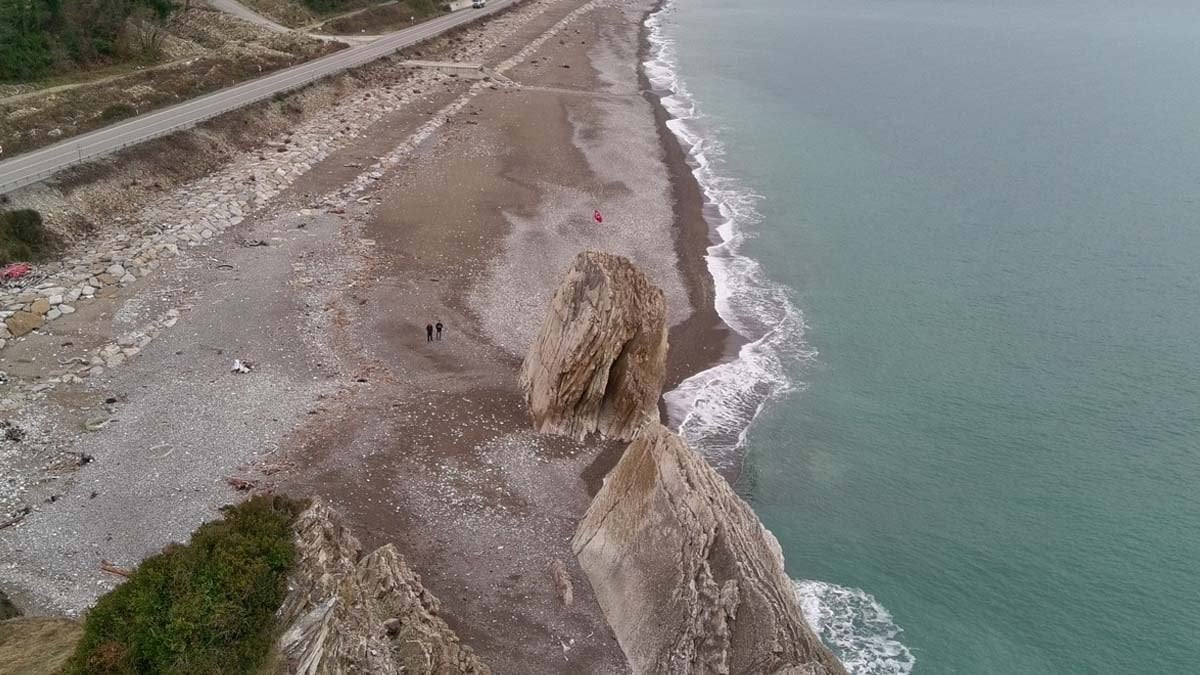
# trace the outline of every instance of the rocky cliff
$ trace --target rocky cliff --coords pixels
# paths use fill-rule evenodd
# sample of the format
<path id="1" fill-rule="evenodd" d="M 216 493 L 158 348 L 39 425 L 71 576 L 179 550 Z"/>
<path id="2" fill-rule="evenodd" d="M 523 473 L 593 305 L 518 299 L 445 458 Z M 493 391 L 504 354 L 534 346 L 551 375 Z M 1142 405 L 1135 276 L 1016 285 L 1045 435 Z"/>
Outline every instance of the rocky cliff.
<path id="1" fill-rule="evenodd" d="M 295 524 L 297 561 L 289 580 L 289 593 L 279 612 L 282 625 L 287 627 L 278 644 L 288 675 L 331 675 L 345 673 L 367 673 L 382 675 L 417 673 L 444 675 L 487 675 L 491 672 L 437 615 L 439 603 L 421 584 L 419 577 L 409 569 L 393 545 L 385 545 L 362 558 L 360 544 L 343 525 L 333 510 L 318 500 L 298 517 Z"/>
<path id="2" fill-rule="evenodd" d="M 579 437 L 595 431 L 614 438 L 633 439 L 590 506 L 574 538 L 573 547 L 609 623 L 636 674 L 785 673 L 792 675 L 845 675 L 843 667 L 806 624 L 797 605 L 778 542 L 719 474 L 677 436 L 656 422 L 666 350 L 664 297 L 627 259 L 591 252 L 578 256 L 555 297 L 541 333 L 525 360 L 521 378 L 537 429 Z"/>
<path id="3" fill-rule="evenodd" d="M 778 542 L 729 484 L 675 434 L 657 424 L 631 443 L 595 498 L 577 532 L 572 546 L 635 673 L 780 673 L 822 675 L 846 672 L 808 627 L 797 606 Z"/>
<path id="4" fill-rule="evenodd" d="M 579 253 L 553 299 L 550 311 L 524 362 L 520 377 L 536 430 L 580 438 L 597 431 L 608 437 L 631 440 L 644 425 L 658 421 L 658 405 L 665 369 L 667 346 L 666 307 L 662 291 L 656 287 L 626 258 L 598 252 Z"/>

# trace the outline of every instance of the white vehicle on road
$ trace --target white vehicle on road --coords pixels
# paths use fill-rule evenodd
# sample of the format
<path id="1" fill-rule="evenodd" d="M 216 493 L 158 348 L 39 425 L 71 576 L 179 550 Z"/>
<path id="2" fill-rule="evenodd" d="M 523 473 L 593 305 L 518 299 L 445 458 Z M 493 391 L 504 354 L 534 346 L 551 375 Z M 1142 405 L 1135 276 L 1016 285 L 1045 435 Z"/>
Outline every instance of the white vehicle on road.
<path id="1" fill-rule="evenodd" d="M 486 7 L 486 0 L 472 0 L 472 8 L 479 9 Z"/>

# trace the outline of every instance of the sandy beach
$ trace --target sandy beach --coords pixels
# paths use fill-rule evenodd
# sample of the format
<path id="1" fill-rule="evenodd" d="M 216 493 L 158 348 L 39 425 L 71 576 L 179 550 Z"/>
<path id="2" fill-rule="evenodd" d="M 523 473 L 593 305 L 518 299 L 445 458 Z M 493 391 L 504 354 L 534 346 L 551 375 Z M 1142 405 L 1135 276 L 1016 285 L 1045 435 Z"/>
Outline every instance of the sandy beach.
<path id="1" fill-rule="evenodd" d="M 3 357 L 36 364 L 39 339 L 70 342 L 119 335 L 118 323 L 162 315 L 175 319 L 127 363 L 81 385 L 57 388 L 39 414 L 47 437 L 62 438 L 59 449 L 95 459 L 66 476 L 38 483 L 28 492 L 44 501 L 20 524 L 0 533 L 3 588 L 35 611 L 77 613 L 115 582 L 95 569 L 99 559 L 129 566 L 213 516 L 217 507 L 240 498 L 224 480 L 231 474 L 258 482 L 258 489 L 327 497 L 369 548 L 393 541 L 441 603 L 446 621 L 498 672 L 626 672 L 627 666 L 570 551 L 570 536 L 620 448 L 598 442 L 576 443 L 532 433 L 516 383 L 520 362 L 571 259 L 585 248 L 627 255 L 666 292 L 671 328 L 668 386 L 727 355 L 731 340 L 715 313 L 704 253 L 710 242 L 699 191 L 638 66 L 645 47 L 640 25 L 652 2 L 528 2 L 507 15 L 503 37 L 468 54 L 496 75 L 482 82 L 444 76 L 396 85 L 413 97 L 331 150 L 245 221 L 118 296 L 97 303 Z M 574 584 L 574 604 L 562 606 L 549 574 L 556 560 L 566 565 Z M 75 431 L 98 413 L 114 422 L 96 431 Z M 427 343 L 425 324 L 444 323 L 444 338 Z M 228 373 L 233 357 L 254 362 L 249 374 Z"/>

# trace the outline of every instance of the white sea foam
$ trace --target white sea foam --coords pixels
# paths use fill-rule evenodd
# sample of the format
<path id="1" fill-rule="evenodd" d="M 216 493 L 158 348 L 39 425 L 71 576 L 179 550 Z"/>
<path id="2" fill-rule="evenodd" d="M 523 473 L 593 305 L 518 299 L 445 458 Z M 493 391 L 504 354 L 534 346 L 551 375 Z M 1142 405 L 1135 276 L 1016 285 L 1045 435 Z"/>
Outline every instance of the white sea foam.
<path id="1" fill-rule="evenodd" d="M 890 613 L 869 594 L 859 589 L 843 587 L 819 581 L 794 581 L 797 601 L 810 625 L 835 652 L 849 671 L 857 675 L 906 675 L 912 671 L 915 659 L 908 648 L 896 638 L 903 630 L 895 624 Z"/>
<path id="2" fill-rule="evenodd" d="M 653 57 L 643 65 L 649 80 L 672 119 L 667 124 L 688 154 L 696 178 L 706 198 L 706 208 L 718 221 L 715 226 L 722 243 L 708 248 L 707 263 L 715 282 L 716 309 L 723 320 L 746 341 L 735 359 L 691 377 L 665 396 L 669 417 L 692 446 L 719 468 L 734 468 L 744 450 L 744 436 L 754 419 L 772 400 L 799 387 L 788 375 L 816 356 L 804 341 L 805 326 L 802 313 L 790 299 L 788 288 L 770 281 L 757 261 L 740 252 L 760 218 L 756 206 L 759 196 L 719 172 L 722 147 L 705 124 L 691 95 L 677 73 L 674 43 L 666 22 L 673 5 L 669 3 L 646 20 Z"/>
<path id="3" fill-rule="evenodd" d="M 757 261 L 740 252 L 761 218 L 755 206 L 760 197 L 720 172 L 721 147 L 712 130 L 706 128 L 700 111 L 678 74 L 674 39 L 669 30 L 669 16 L 675 5 L 670 1 L 646 19 L 652 58 L 642 65 L 652 86 L 672 119 L 667 124 L 688 154 L 696 178 L 706 198 L 706 208 L 718 218 L 717 230 L 722 242 L 709 248 L 706 260 L 714 280 L 716 309 L 723 320 L 746 341 L 735 359 L 695 375 L 665 395 L 669 417 L 689 443 L 718 468 L 733 468 L 745 450 L 745 435 L 757 416 L 775 399 L 802 386 L 788 377 L 816 358 L 816 352 L 806 344 L 804 316 L 790 298 L 789 289 L 771 281 Z M 916 659 L 897 638 L 901 630 L 892 620 L 890 613 L 867 592 L 818 581 L 795 581 L 796 597 L 808 621 L 854 675 L 908 675 Z"/>

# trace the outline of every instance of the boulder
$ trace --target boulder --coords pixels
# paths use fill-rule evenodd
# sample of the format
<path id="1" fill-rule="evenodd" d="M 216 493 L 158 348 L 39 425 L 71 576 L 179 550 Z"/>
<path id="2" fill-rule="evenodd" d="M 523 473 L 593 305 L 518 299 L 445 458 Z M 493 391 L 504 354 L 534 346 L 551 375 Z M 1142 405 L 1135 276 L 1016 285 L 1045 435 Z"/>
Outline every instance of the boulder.
<path id="1" fill-rule="evenodd" d="M 13 337 L 20 337 L 27 334 L 43 325 L 45 321 L 44 316 L 37 313 L 25 311 L 17 311 L 5 321 L 6 328 Z"/>
<path id="2" fill-rule="evenodd" d="M 490 675 L 490 671 L 438 616 L 439 601 L 423 587 L 419 577 L 407 566 L 395 547 L 389 543 L 362 558 L 359 541 L 343 526 L 334 511 L 318 499 L 294 523 L 298 559 L 289 578 L 289 592 L 279 612 L 284 631 L 278 645 L 290 675 L 330 675 L 346 673 L 371 673 L 375 675 L 426 674 L 449 675 Z"/>
<path id="3" fill-rule="evenodd" d="M 805 622 L 798 607 L 779 544 L 727 482 L 675 434 L 658 424 L 647 429 L 630 445 L 591 504 L 573 539 L 573 547 L 603 610 L 635 674 L 786 673 L 793 675 L 844 675 L 846 671 Z"/>
<path id="4" fill-rule="evenodd" d="M 667 349 L 666 309 L 664 295 L 627 258 L 591 251 L 578 254 L 554 297 L 548 315 L 522 366 L 520 380 L 536 430 L 582 439 L 595 431 L 608 437 L 632 440 L 644 425 L 658 421 L 658 403 L 664 378 Z"/>
<path id="5" fill-rule="evenodd" d="M 0 621 L 16 617 L 21 616 L 21 612 L 9 599 L 1 589 L 0 592 Z"/>

